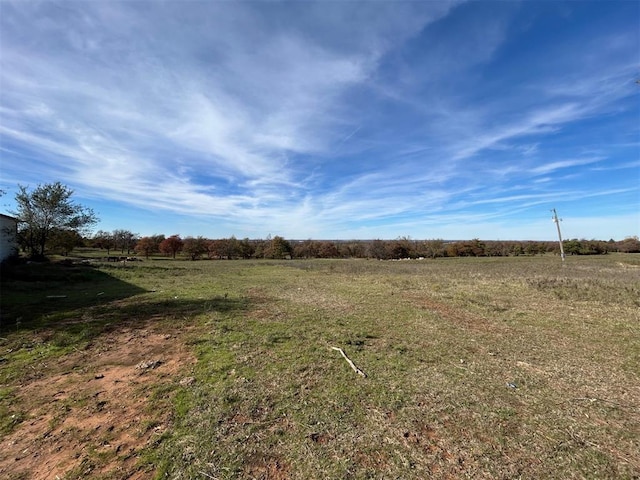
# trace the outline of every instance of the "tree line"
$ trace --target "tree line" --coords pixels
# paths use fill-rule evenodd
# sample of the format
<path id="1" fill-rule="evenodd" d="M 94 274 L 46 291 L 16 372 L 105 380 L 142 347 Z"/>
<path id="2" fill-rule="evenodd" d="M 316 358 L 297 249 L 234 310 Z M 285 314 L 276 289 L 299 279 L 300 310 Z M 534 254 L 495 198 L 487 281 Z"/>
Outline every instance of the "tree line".
<path id="1" fill-rule="evenodd" d="M 280 236 L 264 239 L 238 239 L 234 237 L 218 239 L 188 236 L 184 238 L 176 234 L 170 236 L 158 235 L 140 237 L 130 232 L 117 230 L 112 233 L 101 231 L 83 241 L 84 246 L 97 248 L 129 254 L 133 252 L 146 258 L 159 255 L 175 258 L 186 258 L 192 260 L 209 259 L 213 260 L 262 258 L 275 259 L 346 258 L 369 258 L 385 260 L 396 259 L 420 259 L 446 257 L 497 257 L 551 254 L 559 254 L 559 244 L 555 241 L 484 241 L 477 239 L 461 241 L 446 241 L 441 239 L 425 240 L 414 240 L 408 237 L 402 237 L 392 240 L 288 240 Z M 563 249 L 567 255 L 597 255 L 612 252 L 640 253 L 640 241 L 636 236 L 620 241 L 610 241 L 572 239 L 563 241 Z"/>
<path id="2" fill-rule="evenodd" d="M 48 253 L 67 255 L 75 248 L 81 246 L 105 250 L 108 257 L 114 252 L 129 256 L 134 253 L 147 259 L 154 255 L 163 255 L 175 258 L 179 256 L 193 260 L 205 259 L 238 259 L 261 258 L 281 259 L 298 258 L 365 258 L 388 259 L 535 255 L 559 252 L 558 241 L 484 241 L 476 239 L 462 241 L 428 240 L 414 240 L 408 237 L 399 237 L 393 240 L 354 240 L 350 241 L 310 240 L 287 240 L 280 236 L 257 240 L 229 238 L 209 239 L 199 236 L 182 238 L 177 233 L 166 238 L 164 234 L 148 236 L 141 236 L 129 230 L 117 229 L 111 232 L 101 230 L 90 236 L 89 231 L 99 220 L 92 210 L 76 203 L 71 199 L 73 191 L 59 182 L 52 184 L 40 185 L 32 191 L 20 185 L 16 198 L 17 210 L 11 213 L 18 218 L 17 244 L 31 258 L 43 257 Z M 640 253 L 640 240 L 636 236 L 619 241 L 607 241 L 578 239 L 564 240 L 563 245 L 566 255 L 589 255 L 613 252 Z"/>

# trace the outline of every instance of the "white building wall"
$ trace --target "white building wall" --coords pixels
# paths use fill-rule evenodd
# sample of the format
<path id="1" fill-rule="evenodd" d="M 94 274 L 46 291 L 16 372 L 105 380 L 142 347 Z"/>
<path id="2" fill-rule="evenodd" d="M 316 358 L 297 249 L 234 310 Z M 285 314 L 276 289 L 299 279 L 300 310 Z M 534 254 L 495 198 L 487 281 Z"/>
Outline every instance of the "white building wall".
<path id="1" fill-rule="evenodd" d="M 15 218 L 0 214 L 0 262 L 4 261 L 5 259 L 14 254 L 17 253 L 18 249 L 16 240 L 17 226 L 17 221 Z"/>

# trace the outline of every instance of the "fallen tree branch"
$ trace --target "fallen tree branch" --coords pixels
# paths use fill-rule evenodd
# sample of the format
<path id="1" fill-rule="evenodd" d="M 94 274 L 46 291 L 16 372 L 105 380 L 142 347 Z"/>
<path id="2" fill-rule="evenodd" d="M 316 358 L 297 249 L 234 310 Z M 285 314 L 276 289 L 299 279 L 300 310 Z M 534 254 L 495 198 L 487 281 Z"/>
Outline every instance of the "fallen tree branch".
<path id="1" fill-rule="evenodd" d="M 366 374 L 361 370 L 350 360 L 342 349 L 337 347 L 330 347 L 334 350 L 339 351 L 344 358 L 353 370 L 359 375 L 365 378 L 366 378 Z"/>

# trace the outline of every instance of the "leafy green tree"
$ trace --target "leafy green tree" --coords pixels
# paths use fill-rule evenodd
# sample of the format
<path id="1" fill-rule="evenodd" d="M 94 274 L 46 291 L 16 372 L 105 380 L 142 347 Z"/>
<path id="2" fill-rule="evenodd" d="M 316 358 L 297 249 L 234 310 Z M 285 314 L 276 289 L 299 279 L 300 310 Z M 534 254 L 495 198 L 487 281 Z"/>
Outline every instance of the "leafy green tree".
<path id="1" fill-rule="evenodd" d="M 577 239 L 572 239 L 570 240 L 563 240 L 563 246 L 564 252 L 569 255 L 580 255 L 582 248 L 582 243 Z"/>
<path id="2" fill-rule="evenodd" d="M 72 201 L 73 190 L 59 182 L 41 185 L 30 192 L 26 187 L 19 185 L 19 190 L 15 198 L 17 209 L 12 213 L 19 221 L 19 240 L 32 257 L 43 257 L 52 233 L 56 230 L 65 230 L 72 231 L 82 234 L 99 220 L 92 210 Z"/>

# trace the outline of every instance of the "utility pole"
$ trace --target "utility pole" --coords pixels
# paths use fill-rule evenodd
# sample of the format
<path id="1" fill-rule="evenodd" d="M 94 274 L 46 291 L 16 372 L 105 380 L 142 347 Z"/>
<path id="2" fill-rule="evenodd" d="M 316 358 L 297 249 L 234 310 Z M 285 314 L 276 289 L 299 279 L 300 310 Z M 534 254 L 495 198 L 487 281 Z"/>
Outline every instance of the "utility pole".
<path id="1" fill-rule="evenodd" d="M 559 223 L 562 219 L 558 219 L 557 213 L 555 208 L 552 209 L 553 215 L 552 220 L 555 222 L 557 229 L 558 236 L 562 262 L 566 261 L 565 260 L 565 255 L 563 247 L 563 242 Z"/>

